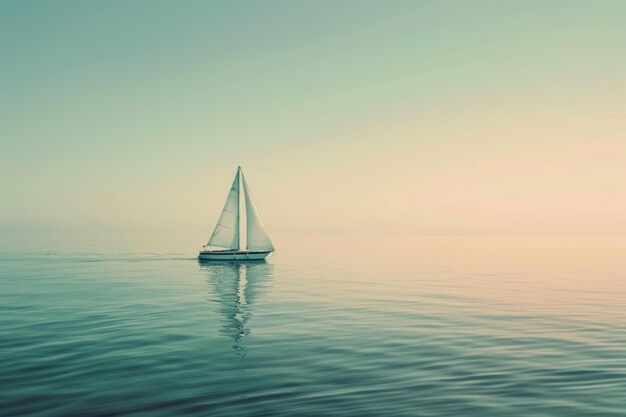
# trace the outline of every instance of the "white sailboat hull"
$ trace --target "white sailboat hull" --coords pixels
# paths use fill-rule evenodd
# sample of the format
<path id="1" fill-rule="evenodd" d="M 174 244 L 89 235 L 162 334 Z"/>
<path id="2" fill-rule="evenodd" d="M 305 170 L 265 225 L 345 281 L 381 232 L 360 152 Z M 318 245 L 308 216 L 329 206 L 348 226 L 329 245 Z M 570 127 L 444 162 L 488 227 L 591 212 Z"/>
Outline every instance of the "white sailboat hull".
<path id="1" fill-rule="evenodd" d="M 200 251 L 198 258 L 199 260 L 208 261 L 245 261 L 264 260 L 274 251 L 245 251 L 223 250 L 217 250 L 215 251 Z"/>

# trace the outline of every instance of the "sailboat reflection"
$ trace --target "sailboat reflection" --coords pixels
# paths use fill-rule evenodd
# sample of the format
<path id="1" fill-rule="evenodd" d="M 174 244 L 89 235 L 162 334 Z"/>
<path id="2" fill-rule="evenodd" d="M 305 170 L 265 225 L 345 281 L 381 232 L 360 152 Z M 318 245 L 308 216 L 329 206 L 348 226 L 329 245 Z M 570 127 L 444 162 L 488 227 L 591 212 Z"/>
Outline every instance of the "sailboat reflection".
<path id="1" fill-rule="evenodd" d="M 220 332 L 234 340 L 233 348 L 240 356 L 246 356 L 246 349 L 242 344 L 242 339 L 251 332 L 247 322 L 253 316 L 250 306 L 256 302 L 263 291 L 269 284 L 273 275 L 273 266 L 265 261 L 249 262 L 228 262 L 220 263 L 199 261 L 201 270 L 207 274 L 207 282 L 212 288 L 213 299 L 220 304 L 219 310 L 222 316 Z"/>

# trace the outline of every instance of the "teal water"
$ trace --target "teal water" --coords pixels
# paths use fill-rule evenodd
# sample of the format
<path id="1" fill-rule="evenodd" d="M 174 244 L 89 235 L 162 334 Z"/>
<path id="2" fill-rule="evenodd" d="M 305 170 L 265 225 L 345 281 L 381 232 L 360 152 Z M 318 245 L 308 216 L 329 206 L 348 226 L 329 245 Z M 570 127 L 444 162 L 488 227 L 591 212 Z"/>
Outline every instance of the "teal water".
<path id="1" fill-rule="evenodd" d="M 359 239 L 347 243 L 344 239 L 313 242 L 303 238 L 300 245 L 284 241 L 282 250 L 266 264 L 199 264 L 191 254 L 31 253 L 0 254 L 0 388 L 1 416 L 544 416 L 626 416 L 626 294 L 623 243 L 505 242 L 464 240 L 454 241 L 443 238 L 432 241 L 390 242 L 379 247 Z"/>

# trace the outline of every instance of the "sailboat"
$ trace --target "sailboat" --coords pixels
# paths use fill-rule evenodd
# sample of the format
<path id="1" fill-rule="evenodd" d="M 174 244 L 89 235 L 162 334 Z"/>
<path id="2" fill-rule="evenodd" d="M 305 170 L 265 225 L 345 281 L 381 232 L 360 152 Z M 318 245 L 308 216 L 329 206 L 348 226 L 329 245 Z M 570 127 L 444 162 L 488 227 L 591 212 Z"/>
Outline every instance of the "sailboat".
<path id="1" fill-rule="evenodd" d="M 264 260 L 274 251 L 274 247 L 262 221 L 241 167 L 238 168 L 223 209 L 217 224 L 208 243 L 204 245 L 198 256 L 199 260 L 231 261 Z M 245 248 L 241 248 L 240 236 L 241 222 L 240 210 L 241 190 L 242 188 L 245 205 Z"/>

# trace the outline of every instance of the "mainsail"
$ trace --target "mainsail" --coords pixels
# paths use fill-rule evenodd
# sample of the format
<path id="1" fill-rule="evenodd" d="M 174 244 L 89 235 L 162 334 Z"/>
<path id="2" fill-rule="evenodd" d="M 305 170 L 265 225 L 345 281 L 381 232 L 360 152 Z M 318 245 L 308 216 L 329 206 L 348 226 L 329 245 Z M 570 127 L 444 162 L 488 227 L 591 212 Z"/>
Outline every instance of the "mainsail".
<path id="1" fill-rule="evenodd" d="M 239 208 L 240 190 L 239 179 L 241 170 L 239 167 L 219 220 L 207 245 L 224 248 L 228 248 L 232 250 L 239 250 Z"/>
<path id="2" fill-rule="evenodd" d="M 274 248 L 261 219 L 250 191 L 242 171 L 241 174 L 245 198 L 246 216 L 246 250 L 273 250 Z"/>

